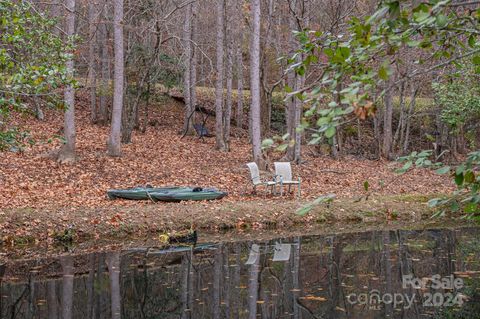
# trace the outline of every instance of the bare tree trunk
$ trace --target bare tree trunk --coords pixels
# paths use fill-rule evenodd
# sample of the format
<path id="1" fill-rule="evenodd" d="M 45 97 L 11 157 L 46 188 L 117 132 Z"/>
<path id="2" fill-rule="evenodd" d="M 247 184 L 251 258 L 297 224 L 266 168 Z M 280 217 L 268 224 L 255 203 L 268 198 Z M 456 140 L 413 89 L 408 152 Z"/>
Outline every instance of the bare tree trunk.
<path id="1" fill-rule="evenodd" d="M 292 275 L 293 291 L 292 295 L 293 299 L 293 319 L 299 319 L 301 316 L 300 308 L 298 302 L 299 298 L 300 286 L 300 282 L 299 278 L 300 276 L 299 270 L 300 272 L 300 259 L 301 245 L 301 241 L 300 237 L 295 238 L 295 243 L 293 253 L 293 268 Z"/>
<path id="2" fill-rule="evenodd" d="M 232 102 L 233 78 L 233 52 L 234 44 L 233 21 L 232 21 L 234 13 L 233 11 L 228 9 L 232 7 L 231 1 L 227 6 L 227 15 L 226 19 L 227 21 L 226 25 L 227 33 L 227 38 L 226 43 L 227 49 L 226 82 L 226 106 L 224 116 L 224 142 L 226 146 L 227 150 L 230 150 L 230 132 L 231 124 Z"/>
<path id="3" fill-rule="evenodd" d="M 258 165 L 263 167 L 261 149 L 261 138 L 260 107 L 261 100 L 260 91 L 260 40 L 261 24 L 260 26 L 261 9 L 260 0 L 252 0 L 252 27 L 253 25 L 252 41 L 250 51 L 250 58 L 251 86 L 251 107 L 252 129 L 252 136 L 253 158 Z"/>
<path id="4" fill-rule="evenodd" d="M 257 319 L 257 310 L 258 292 L 259 284 L 260 262 L 260 256 L 255 261 L 250 267 L 248 287 L 248 308 L 249 312 L 248 319 Z M 253 0 L 254 2 L 260 0 Z"/>
<path id="5" fill-rule="evenodd" d="M 59 259 L 61 264 L 63 273 L 62 290 L 62 319 L 71 319 L 73 310 L 73 297 L 74 275 L 74 271 L 73 256 L 63 256 Z"/>
<path id="6" fill-rule="evenodd" d="M 301 159 L 301 151 L 302 133 L 298 131 L 295 129 L 294 132 L 295 136 L 294 153 L 294 159 L 293 157 L 294 162 L 299 163 L 300 163 Z M 297 98 L 296 97 L 295 114 L 295 119 L 294 123 L 296 129 L 296 127 L 300 126 L 301 118 L 303 114 L 303 102 Z M 298 76 L 297 74 L 297 83 L 296 85 L 297 89 L 302 88 L 305 80 L 305 76 Z"/>
<path id="7" fill-rule="evenodd" d="M 50 17 L 56 19 L 57 19 L 57 26 L 63 25 L 62 24 L 62 19 L 63 15 L 61 11 L 63 11 L 61 9 L 63 5 L 59 2 L 51 2 L 50 5 Z M 60 34 L 60 28 L 56 27 L 57 28 L 53 28 L 52 32 L 54 35 L 59 36 Z"/>
<path id="8" fill-rule="evenodd" d="M 267 135 L 270 131 L 272 110 L 272 93 L 269 86 L 269 72 L 268 68 L 269 66 L 268 51 L 272 44 L 272 33 L 273 17 L 275 9 L 274 0 L 268 0 L 266 3 L 267 16 L 265 28 L 265 35 L 261 37 L 261 60 L 260 64 L 261 102 L 261 131 L 263 135 Z"/>
<path id="9" fill-rule="evenodd" d="M 196 88 L 197 84 L 197 64 L 199 52 L 198 48 L 196 48 L 198 36 L 197 34 L 198 14 L 197 12 L 198 8 L 198 3 L 194 2 L 192 5 L 192 42 L 196 45 L 192 45 L 192 56 L 190 80 L 191 89 L 190 94 L 190 102 L 193 110 L 195 110 L 197 102 Z M 192 124 L 195 120 L 195 116 L 192 116 Z"/>
<path id="10" fill-rule="evenodd" d="M 383 231 L 383 237 L 382 235 L 383 243 L 383 250 L 385 270 L 385 294 L 392 294 L 392 275 L 391 264 L 390 241 L 390 231 Z M 385 303 L 385 318 L 391 318 L 393 314 L 393 308 L 391 303 Z"/>
<path id="11" fill-rule="evenodd" d="M 213 304 L 212 302 L 213 308 L 213 319 L 220 319 L 221 296 L 222 272 L 223 263 L 222 258 L 223 246 L 219 245 L 215 251 L 214 264 L 214 270 L 213 295 Z"/>
<path id="12" fill-rule="evenodd" d="M 64 97 L 66 109 L 64 116 L 64 133 L 65 143 L 60 150 L 58 156 L 58 160 L 63 163 L 66 162 L 71 162 L 75 161 L 76 141 L 75 116 L 75 91 L 72 84 L 65 87 Z M 66 0 L 65 7 L 66 5 L 66 33 L 68 37 L 72 37 L 75 33 L 75 0 Z M 66 62 L 67 75 L 70 79 L 74 77 L 74 61 L 73 56 Z"/>
<path id="13" fill-rule="evenodd" d="M 94 283 L 96 268 L 96 253 L 92 253 L 89 257 L 89 266 L 90 270 L 88 275 L 87 284 L 87 318 L 93 318 L 95 305 L 94 300 Z"/>
<path id="14" fill-rule="evenodd" d="M 297 103 L 298 99 L 294 96 L 289 99 L 287 103 L 286 116 L 287 132 L 289 135 L 289 146 L 287 150 L 287 159 L 292 162 L 295 158 L 295 154 L 296 132 L 296 117 Z M 295 30 L 297 30 L 297 25 L 294 13 L 289 11 L 289 24 L 290 30 L 288 43 L 289 43 L 288 55 L 293 57 L 297 44 L 293 32 Z M 297 83 L 298 83 L 296 79 L 298 75 L 293 71 L 292 71 L 287 74 L 287 84 L 291 90 L 296 91 L 297 89 Z M 296 8 L 296 0 L 288 0 L 291 8 Z"/>
<path id="15" fill-rule="evenodd" d="M 112 319 L 121 319 L 121 305 L 120 282 L 120 252 L 116 251 L 117 252 L 112 252 L 107 255 L 107 264 L 109 272 L 110 281 L 111 299 L 111 309 Z"/>
<path id="16" fill-rule="evenodd" d="M 95 300 L 94 315 L 92 318 L 96 319 L 100 319 L 102 314 L 102 309 L 104 309 L 105 302 L 106 298 L 106 293 L 103 289 L 101 290 L 95 290 Z M 98 253 L 97 271 L 95 281 L 95 285 L 101 285 L 106 280 L 104 275 L 105 263 L 105 254 L 105 252 Z"/>
<path id="17" fill-rule="evenodd" d="M 124 41 L 123 36 L 123 0 L 114 0 L 114 49 L 115 53 L 114 68 L 114 90 L 112 114 L 111 128 L 110 137 L 108 143 L 108 155 L 115 157 L 121 156 L 121 131 L 122 117 L 124 82 L 124 50 L 123 45 Z"/>
<path id="18" fill-rule="evenodd" d="M 186 254 L 182 257 L 181 264 L 181 277 L 182 275 L 181 284 L 181 298 L 182 308 L 181 319 L 186 319 L 190 318 L 191 310 L 191 308 L 189 312 L 188 306 L 189 296 L 189 271 L 190 273 L 189 265 L 190 263 L 188 259 L 188 256 Z"/>
<path id="19" fill-rule="evenodd" d="M 188 308 L 189 314 L 188 318 L 193 318 L 194 300 L 195 300 L 194 295 L 195 291 L 194 289 L 195 281 L 194 270 L 195 272 L 194 263 L 194 259 L 195 257 L 192 249 L 189 253 L 188 277 Z"/>
<path id="20" fill-rule="evenodd" d="M 238 128 L 243 128 L 243 115 L 244 111 L 243 98 L 243 48 L 242 48 L 244 36 L 244 26 L 243 19 L 242 2 L 237 2 L 236 7 L 237 5 L 237 25 L 238 31 L 237 35 L 236 56 L 237 85 L 237 99 L 236 120 L 236 124 Z"/>
<path id="21" fill-rule="evenodd" d="M 240 287 L 241 262 L 241 248 L 240 243 L 236 243 L 235 246 L 234 250 L 235 254 L 235 269 L 233 273 L 233 280 L 234 294 L 232 302 L 233 302 L 232 308 L 233 312 L 233 319 L 239 319 L 239 311 L 241 306 Z"/>
<path id="22" fill-rule="evenodd" d="M 411 84 L 411 96 L 410 105 L 406 115 L 406 124 L 403 143 L 403 152 L 405 153 L 408 151 L 409 145 L 410 132 L 411 118 L 412 115 L 416 105 L 416 97 L 418 90 L 418 89 L 412 82 Z"/>
<path id="23" fill-rule="evenodd" d="M 217 0 L 217 27 L 216 60 L 216 85 L 215 92 L 216 98 L 215 102 L 216 116 L 216 149 L 223 151 L 227 150 L 224 140 L 223 122 L 224 118 L 223 113 L 223 100 L 224 60 L 224 49 L 225 27 L 224 17 L 225 13 L 225 0 Z"/>
<path id="24" fill-rule="evenodd" d="M 231 318 L 231 281 L 230 276 L 231 270 L 230 272 L 229 257 L 229 251 L 228 246 L 225 246 L 223 252 L 223 263 L 224 271 L 223 278 L 224 282 L 222 286 L 224 291 L 223 296 L 224 303 L 225 307 L 225 312 L 226 318 Z"/>
<path id="25" fill-rule="evenodd" d="M 192 96 L 192 82 L 191 84 L 192 76 L 192 33 L 192 3 L 186 6 L 185 18 L 183 27 L 184 49 L 185 65 L 184 74 L 184 99 L 185 103 L 184 126 L 184 130 L 187 134 L 191 134 L 193 132 L 192 128 L 191 119 L 192 112 L 194 111 L 194 107 L 191 102 Z"/>
<path id="26" fill-rule="evenodd" d="M 384 98 L 385 110 L 384 114 L 384 118 L 383 143 L 382 154 L 385 158 L 390 159 L 391 155 L 392 147 L 392 142 L 393 138 L 392 133 L 393 103 L 393 87 L 394 75 L 392 74 L 387 84 L 387 89 Z"/>
<path id="27" fill-rule="evenodd" d="M 56 280 L 53 279 L 48 281 L 47 286 L 47 297 L 48 317 L 50 319 L 57 319 L 58 317 L 58 305 L 56 287 Z"/>
<path id="28" fill-rule="evenodd" d="M 88 75 L 88 82 L 90 93 L 91 122 L 96 124 L 97 120 L 96 93 L 96 70 L 95 55 L 96 43 L 95 39 L 96 33 L 96 26 L 97 20 L 96 18 L 97 12 L 96 4 L 92 1 L 88 2 L 88 7 L 89 47 L 89 51 L 88 62 L 89 66 Z"/>
<path id="29" fill-rule="evenodd" d="M 392 148 L 392 152 L 396 152 L 397 146 L 400 140 L 404 139 L 403 138 L 403 134 L 404 130 L 406 113 L 405 96 L 406 83 L 401 83 L 400 86 L 399 92 L 400 112 L 397 127 L 393 136 Z"/>
<path id="30" fill-rule="evenodd" d="M 108 54 L 108 35 L 106 22 L 102 21 L 99 27 L 99 45 L 101 49 L 100 55 L 101 71 L 101 84 L 100 88 L 99 111 L 99 118 L 98 122 L 102 124 L 106 124 L 109 120 L 108 115 L 107 104 L 107 100 L 110 84 L 110 75 L 109 68 L 110 60 Z M 104 8 L 102 14 L 103 19 L 105 20 L 106 18 L 105 14 L 106 8 Z"/>

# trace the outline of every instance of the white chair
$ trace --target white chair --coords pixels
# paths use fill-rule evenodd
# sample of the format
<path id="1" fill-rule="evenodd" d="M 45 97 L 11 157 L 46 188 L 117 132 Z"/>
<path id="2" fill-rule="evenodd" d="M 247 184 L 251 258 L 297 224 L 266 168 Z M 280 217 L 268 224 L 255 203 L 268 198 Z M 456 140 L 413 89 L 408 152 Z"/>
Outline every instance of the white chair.
<path id="1" fill-rule="evenodd" d="M 272 261 L 286 261 L 290 260 L 291 250 L 291 244 L 282 244 L 278 242 L 276 244 L 275 242 L 274 252 L 274 256 Z"/>
<path id="2" fill-rule="evenodd" d="M 255 162 L 251 162 L 246 164 L 249 168 L 251 177 L 251 181 L 253 185 L 254 192 L 256 192 L 256 187 L 260 185 L 265 185 L 268 191 L 269 186 L 270 187 L 272 188 L 272 193 L 275 194 L 275 187 L 277 183 L 274 178 L 271 180 L 262 181 L 261 177 L 260 176 L 260 171 L 256 163 Z"/>
<path id="3" fill-rule="evenodd" d="M 251 265 L 255 264 L 260 256 L 260 246 L 257 244 L 252 244 L 249 254 L 249 255 L 248 259 L 245 264 L 247 265 Z"/>
<path id="4" fill-rule="evenodd" d="M 288 185 L 288 191 L 290 192 L 291 190 L 291 186 L 295 184 L 298 188 L 298 196 L 300 199 L 301 195 L 301 178 L 298 178 L 298 180 L 293 180 L 292 175 L 292 171 L 290 162 L 276 162 L 274 163 L 275 169 L 276 181 L 280 183 L 280 194 L 283 195 L 283 185 Z"/>

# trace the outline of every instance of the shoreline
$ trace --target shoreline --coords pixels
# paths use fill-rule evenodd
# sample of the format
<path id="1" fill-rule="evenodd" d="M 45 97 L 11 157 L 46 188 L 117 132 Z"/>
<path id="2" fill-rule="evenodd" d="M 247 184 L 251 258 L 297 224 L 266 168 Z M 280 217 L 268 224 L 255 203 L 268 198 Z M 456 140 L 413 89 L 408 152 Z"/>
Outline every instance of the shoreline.
<path id="1" fill-rule="evenodd" d="M 43 245 L 51 246 L 60 245 L 77 245 L 93 241 L 105 240 L 115 242 L 124 242 L 139 238 L 157 240 L 164 233 L 174 234 L 194 228 L 199 232 L 200 237 L 227 237 L 225 233 L 244 234 L 254 234 L 258 239 L 258 233 L 291 234 L 298 230 L 305 234 L 313 230 L 325 229 L 332 230 L 341 228 L 350 229 L 359 229 L 374 228 L 380 231 L 394 225 L 398 228 L 405 226 L 409 227 L 420 224 L 439 224 L 453 220 L 449 217 L 430 219 L 434 212 L 425 205 L 427 197 L 418 195 L 403 195 L 399 196 L 373 196 L 366 200 L 338 198 L 328 205 L 324 203 L 314 207 L 304 216 L 298 216 L 295 212 L 309 202 L 288 200 L 236 202 L 210 202 L 153 204 L 141 202 L 134 206 L 113 206 L 106 208 L 65 208 L 35 209 L 31 208 L 9 209 L 0 212 L 0 250 L 12 250 Z M 454 223 L 462 223 L 453 218 Z"/>

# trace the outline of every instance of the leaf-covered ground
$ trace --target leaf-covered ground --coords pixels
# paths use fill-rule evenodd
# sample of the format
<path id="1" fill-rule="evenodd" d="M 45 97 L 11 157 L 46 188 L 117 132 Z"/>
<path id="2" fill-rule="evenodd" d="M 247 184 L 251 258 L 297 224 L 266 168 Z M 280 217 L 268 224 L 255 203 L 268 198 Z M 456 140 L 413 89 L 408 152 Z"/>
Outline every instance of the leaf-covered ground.
<path id="1" fill-rule="evenodd" d="M 229 195 L 220 202 L 202 203 L 203 207 L 215 207 L 250 201 L 266 203 L 273 208 L 276 202 L 295 201 L 295 196 L 273 197 L 269 195 L 264 200 L 264 194 L 252 195 L 248 171 L 245 164 L 251 160 L 251 148 L 245 137 L 245 133 L 234 129 L 230 153 L 215 151 L 214 138 L 202 140 L 189 136 L 181 139 L 182 117 L 182 105 L 172 100 L 150 112 L 150 120 L 158 120 L 157 126 L 148 126 L 146 133 L 134 132 L 133 143 L 122 147 L 123 156 L 117 159 L 106 156 L 106 144 L 109 127 L 90 124 L 86 97 L 82 93 L 77 100 L 77 145 L 78 161 L 73 164 L 60 164 L 45 155 L 59 147 L 61 141 L 54 136 L 62 129 L 63 115 L 58 111 L 47 111 L 45 121 L 41 122 L 29 117 L 21 117 L 14 119 L 17 123 L 30 131 L 37 144 L 21 153 L 0 153 L 0 219 L 2 223 L 0 231 L 14 231 L 15 226 L 7 224 L 15 221 L 12 211 L 24 210 L 50 212 L 66 223 L 74 221 L 76 209 L 97 211 L 101 220 L 106 211 L 111 212 L 155 207 L 159 211 L 166 208 L 173 213 L 178 209 L 178 213 L 188 215 L 189 205 L 199 205 L 189 203 L 176 205 L 159 203 L 108 200 L 104 194 L 108 188 L 125 188 L 149 184 L 156 186 L 176 185 L 207 186 L 227 191 Z M 425 195 L 449 192 L 453 186 L 449 179 L 427 170 L 415 170 L 401 176 L 394 173 L 395 163 L 357 159 L 352 157 L 336 160 L 326 157 L 315 157 L 304 147 L 305 164 L 293 166 L 294 175 L 302 177 L 302 199 L 306 200 L 333 193 L 339 198 L 355 198 L 364 194 L 364 182 L 368 180 L 372 191 L 379 195 L 421 194 Z M 213 131 L 214 119 L 210 118 L 207 125 Z M 95 223 L 95 219 L 89 213 L 90 222 Z M 38 219 L 32 216 L 32 222 Z"/>

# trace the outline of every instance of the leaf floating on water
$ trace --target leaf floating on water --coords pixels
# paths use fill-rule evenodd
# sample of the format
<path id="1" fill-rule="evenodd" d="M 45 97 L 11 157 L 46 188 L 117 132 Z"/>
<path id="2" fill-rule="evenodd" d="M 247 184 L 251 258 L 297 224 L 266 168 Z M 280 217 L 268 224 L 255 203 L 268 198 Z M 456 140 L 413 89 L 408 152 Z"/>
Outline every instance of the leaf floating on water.
<path id="1" fill-rule="evenodd" d="M 327 301 L 327 299 L 323 297 L 319 296 L 308 295 L 308 296 L 298 298 L 304 300 L 318 301 L 323 302 L 323 301 Z"/>

